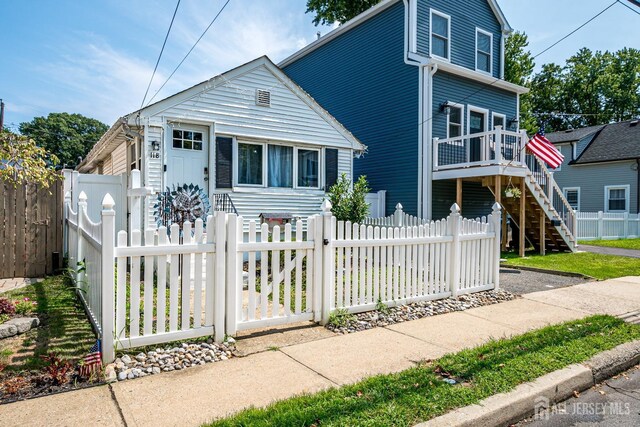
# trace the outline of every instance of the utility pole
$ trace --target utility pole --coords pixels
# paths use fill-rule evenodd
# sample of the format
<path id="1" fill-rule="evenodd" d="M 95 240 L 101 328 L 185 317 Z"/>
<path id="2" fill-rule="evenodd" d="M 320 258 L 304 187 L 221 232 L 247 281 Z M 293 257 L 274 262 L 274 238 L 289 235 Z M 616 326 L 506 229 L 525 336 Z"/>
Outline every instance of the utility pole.
<path id="1" fill-rule="evenodd" d="M 5 105 L 2 99 L 0 99 L 0 133 L 3 129 L 4 131 L 4 109 Z"/>

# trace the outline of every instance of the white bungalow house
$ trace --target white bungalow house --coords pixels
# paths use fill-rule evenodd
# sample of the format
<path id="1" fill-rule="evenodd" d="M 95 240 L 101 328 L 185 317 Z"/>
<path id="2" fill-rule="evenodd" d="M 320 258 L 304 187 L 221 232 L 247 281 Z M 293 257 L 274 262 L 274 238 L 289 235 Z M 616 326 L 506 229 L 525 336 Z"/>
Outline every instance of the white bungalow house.
<path id="1" fill-rule="evenodd" d="M 332 116 L 267 58 L 263 56 L 118 119 L 94 146 L 78 167 L 79 172 L 112 175 L 130 173 L 134 168 L 141 171 L 142 185 L 157 193 L 169 187 L 195 184 L 206 191 L 215 210 L 230 200 L 239 214 L 250 219 L 258 219 L 261 213 L 270 214 L 284 212 L 303 217 L 319 212 L 326 191 L 343 172 L 352 177 L 353 159 L 366 148 Z M 156 225 L 153 195 L 146 199 L 144 228 Z"/>

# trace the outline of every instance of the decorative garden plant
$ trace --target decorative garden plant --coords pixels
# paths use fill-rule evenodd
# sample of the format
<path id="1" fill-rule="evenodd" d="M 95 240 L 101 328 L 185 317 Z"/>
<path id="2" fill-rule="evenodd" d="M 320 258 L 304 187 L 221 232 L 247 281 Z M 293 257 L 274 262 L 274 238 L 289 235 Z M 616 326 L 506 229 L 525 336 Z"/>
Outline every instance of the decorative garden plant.
<path id="1" fill-rule="evenodd" d="M 189 221 L 193 223 L 198 218 L 205 220 L 211 208 L 209 199 L 205 191 L 197 185 L 184 183 L 183 185 L 173 186 L 173 189 L 168 188 L 163 192 L 159 192 L 154 207 L 154 214 L 157 226 L 164 226 L 169 229 L 172 224 L 178 224 L 182 230 L 184 222 Z"/>

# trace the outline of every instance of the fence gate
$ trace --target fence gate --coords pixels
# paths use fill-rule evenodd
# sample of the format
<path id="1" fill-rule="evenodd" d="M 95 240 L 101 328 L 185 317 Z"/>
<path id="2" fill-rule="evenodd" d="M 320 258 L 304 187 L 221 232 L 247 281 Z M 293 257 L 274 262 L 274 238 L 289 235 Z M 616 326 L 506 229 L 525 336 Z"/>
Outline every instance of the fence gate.
<path id="1" fill-rule="evenodd" d="M 0 278 L 27 277 L 40 277 L 48 274 L 52 274 L 59 265 L 54 265 L 52 254 L 56 252 L 62 254 L 62 184 L 59 180 L 48 188 L 43 188 L 34 184 L 27 184 L 19 185 L 15 188 L 11 185 L 0 182 Z M 57 262 L 62 262 L 60 255 Z"/>
<path id="2" fill-rule="evenodd" d="M 282 228 L 276 224 L 270 232 L 268 224 L 261 224 L 259 229 L 255 221 L 250 221 L 247 242 L 243 237 L 243 218 L 229 213 L 228 218 L 227 253 L 231 256 L 227 257 L 227 333 L 232 335 L 241 330 L 312 320 L 319 321 L 321 295 L 318 295 L 320 288 L 317 284 L 322 273 L 322 225 L 320 216 L 309 217 L 305 231 L 302 220 L 298 220 L 295 224 L 285 224 Z"/>

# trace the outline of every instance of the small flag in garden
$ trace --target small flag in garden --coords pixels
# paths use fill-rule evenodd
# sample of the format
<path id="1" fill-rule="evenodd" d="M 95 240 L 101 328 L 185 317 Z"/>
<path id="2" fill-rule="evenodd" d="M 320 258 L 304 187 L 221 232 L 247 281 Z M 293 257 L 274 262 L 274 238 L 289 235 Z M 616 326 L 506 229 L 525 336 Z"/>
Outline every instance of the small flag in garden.
<path id="1" fill-rule="evenodd" d="M 84 358 L 84 362 L 80 369 L 80 373 L 82 376 L 89 377 L 92 373 L 96 371 L 100 368 L 102 364 L 101 353 L 101 347 L 100 340 L 97 340 L 95 344 L 91 348 L 88 354 Z"/>
<path id="2" fill-rule="evenodd" d="M 561 165 L 564 159 L 564 157 L 544 135 L 544 131 L 540 130 L 527 144 L 527 147 L 531 153 L 535 155 L 539 159 L 543 161 L 552 168 L 554 169 Z"/>

